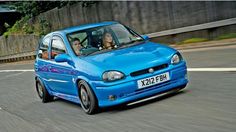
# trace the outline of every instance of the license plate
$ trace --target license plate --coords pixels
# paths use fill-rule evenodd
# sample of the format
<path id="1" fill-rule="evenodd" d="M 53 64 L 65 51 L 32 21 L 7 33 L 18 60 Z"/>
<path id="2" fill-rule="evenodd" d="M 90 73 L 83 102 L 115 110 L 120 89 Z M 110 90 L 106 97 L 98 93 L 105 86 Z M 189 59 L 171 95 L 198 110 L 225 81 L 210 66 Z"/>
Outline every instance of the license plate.
<path id="1" fill-rule="evenodd" d="M 143 79 L 137 81 L 138 85 L 138 89 L 139 89 L 155 85 L 160 83 L 165 82 L 169 80 L 170 80 L 169 72 L 168 72 L 154 76 Z"/>

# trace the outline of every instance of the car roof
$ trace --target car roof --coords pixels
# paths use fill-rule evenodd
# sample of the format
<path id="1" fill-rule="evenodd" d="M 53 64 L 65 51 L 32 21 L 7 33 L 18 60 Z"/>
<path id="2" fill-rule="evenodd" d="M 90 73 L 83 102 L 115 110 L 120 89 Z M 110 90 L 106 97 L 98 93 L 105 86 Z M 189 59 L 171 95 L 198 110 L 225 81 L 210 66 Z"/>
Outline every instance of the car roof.
<path id="1" fill-rule="evenodd" d="M 105 22 L 97 23 L 87 24 L 76 26 L 71 27 L 67 28 L 57 31 L 54 32 L 63 32 L 67 34 L 68 33 L 70 33 L 78 31 L 87 29 L 92 28 L 103 26 L 112 25 L 112 24 L 116 24 L 119 22 L 111 21 L 107 21 L 109 22 Z"/>

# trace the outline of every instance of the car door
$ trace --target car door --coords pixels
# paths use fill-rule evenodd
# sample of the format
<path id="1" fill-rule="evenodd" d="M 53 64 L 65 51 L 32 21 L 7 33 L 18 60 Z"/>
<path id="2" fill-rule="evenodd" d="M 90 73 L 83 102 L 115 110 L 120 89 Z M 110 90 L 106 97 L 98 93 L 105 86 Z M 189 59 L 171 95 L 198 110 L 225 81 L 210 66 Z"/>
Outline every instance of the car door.
<path id="1" fill-rule="evenodd" d="M 55 57 L 60 54 L 67 54 L 67 52 L 64 41 L 63 41 L 62 37 L 58 36 L 59 35 L 54 35 L 52 38 L 52 40 L 51 45 L 49 49 L 50 55 L 50 62 L 48 78 L 48 83 L 51 89 L 56 92 L 59 93 L 70 95 L 76 95 L 77 90 L 76 90 L 73 80 L 74 67 L 70 65 L 66 62 L 55 62 Z"/>
<path id="2" fill-rule="evenodd" d="M 45 36 L 39 45 L 38 51 L 37 54 L 37 58 L 36 58 L 34 66 L 36 74 L 37 74 L 37 76 L 41 78 L 44 83 L 48 78 L 49 66 L 50 62 L 49 57 L 49 52 L 50 38 L 51 40 L 50 36 L 46 36 L 46 38 Z M 43 84 L 47 85 L 46 83 Z"/>

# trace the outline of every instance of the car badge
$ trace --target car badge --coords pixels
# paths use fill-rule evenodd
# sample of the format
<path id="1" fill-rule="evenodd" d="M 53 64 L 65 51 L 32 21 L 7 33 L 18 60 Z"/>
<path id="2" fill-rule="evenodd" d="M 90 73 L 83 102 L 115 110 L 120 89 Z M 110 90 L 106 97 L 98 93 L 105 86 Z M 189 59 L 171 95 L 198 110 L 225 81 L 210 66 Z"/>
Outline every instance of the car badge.
<path id="1" fill-rule="evenodd" d="M 153 73 L 155 71 L 153 70 L 155 69 L 152 68 L 148 69 L 149 74 L 150 73 Z"/>

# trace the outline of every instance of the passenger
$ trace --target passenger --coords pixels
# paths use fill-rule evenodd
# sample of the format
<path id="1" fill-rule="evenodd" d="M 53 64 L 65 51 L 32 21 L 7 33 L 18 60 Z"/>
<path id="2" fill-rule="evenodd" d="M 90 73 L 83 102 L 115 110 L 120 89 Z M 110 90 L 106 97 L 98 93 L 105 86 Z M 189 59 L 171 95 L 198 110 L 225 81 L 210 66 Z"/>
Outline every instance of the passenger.
<path id="1" fill-rule="evenodd" d="M 103 41 L 103 49 L 112 49 L 116 46 L 115 45 L 113 41 L 112 35 L 110 33 L 106 32 L 103 34 L 102 43 Z"/>
<path id="2" fill-rule="evenodd" d="M 40 51 L 43 52 L 40 54 L 42 54 L 41 58 L 48 60 L 49 59 L 47 50 L 43 51 L 44 52 Z"/>
<path id="3" fill-rule="evenodd" d="M 81 53 L 82 46 L 79 39 L 78 38 L 74 38 L 73 41 L 73 47 L 75 52 L 78 56 L 82 54 Z"/>

